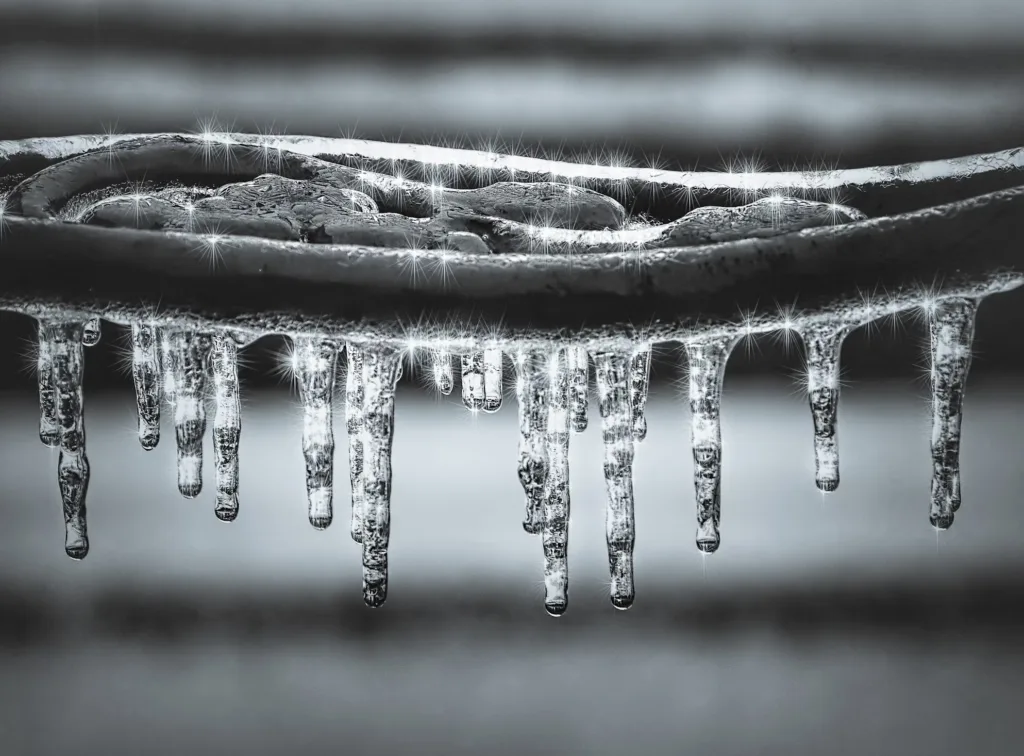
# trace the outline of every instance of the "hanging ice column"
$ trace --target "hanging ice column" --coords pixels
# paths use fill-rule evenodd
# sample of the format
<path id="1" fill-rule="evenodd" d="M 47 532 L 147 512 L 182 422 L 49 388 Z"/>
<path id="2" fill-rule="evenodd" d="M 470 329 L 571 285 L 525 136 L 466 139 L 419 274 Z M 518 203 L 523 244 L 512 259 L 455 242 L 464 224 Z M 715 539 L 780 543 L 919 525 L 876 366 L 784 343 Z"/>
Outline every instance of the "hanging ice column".
<path id="1" fill-rule="evenodd" d="M 930 520 L 935 528 L 946 529 L 951 526 L 961 498 L 959 460 L 963 399 L 965 385 L 972 358 L 972 346 L 978 303 L 976 299 L 952 298 L 939 301 L 935 306 L 930 323 L 931 348 L 932 424 L 931 450 L 933 467 Z"/>
<path id="2" fill-rule="evenodd" d="M 238 501 L 239 465 L 238 454 L 240 434 L 240 404 L 237 353 L 239 340 L 229 332 L 223 331 L 214 336 L 211 363 L 214 388 L 215 415 L 213 426 L 213 445 L 216 474 L 217 497 L 214 514 L 222 521 L 229 522 L 237 518 L 239 505 Z"/>
<path id="3" fill-rule="evenodd" d="M 363 461 L 364 502 L 362 524 L 363 570 L 363 600 L 369 607 L 379 607 L 385 602 L 387 595 L 388 550 L 390 533 L 390 504 L 392 473 L 391 457 L 394 427 L 395 389 L 402 372 L 402 356 L 400 351 L 385 346 L 364 350 Z"/>
<path id="4" fill-rule="evenodd" d="M 97 345 L 101 338 L 101 318 L 93 318 L 84 322 L 82 340 L 83 345 L 89 347 Z"/>
<path id="5" fill-rule="evenodd" d="M 544 559 L 545 608 L 553 617 L 565 613 L 568 601 L 568 571 L 567 552 L 570 505 L 568 448 L 570 435 L 570 379 L 565 349 L 554 352 L 549 359 L 548 374 L 549 381 L 546 444 L 548 454 L 542 513 L 542 536 Z"/>
<path id="6" fill-rule="evenodd" d="M 686 344 L 689 366 L 689 399 L 691 414 L 691 440 L 694 462 L 694 477 L 698 525 L 696 539 L 698 549 L 705 553 L 714 553 L 720 545 L 721 428 L 720 423 L 720 408 L 722 387 L 727 360 L 738 339 L 730 336 L 690 342 Z"/>
<path id="7" fill-rule="evenodd" d="M 839 327 L 829 326 L 808 326 L 800 331 L 805 345 L 807 368 L 807 387 L 814 428 L 814 447 L 817 487 L 824 492 L 834 492 L 839 486 L 839 459 L 837 441 L 837 414 L 840 389 L 839 378 L 840 356 L 843 341 L 851 329 L 847 326 Z"/>
<path id="8" fill-rule="evenodd" d="M 607 490 L 606 536 L 611 582 L 610 587 L 612 604 L 619 609 L 629 609 L 634 599 L 633 558 L 635 531 L 632 467 L 634 456 L 634 427 L 633 404 L 631 400 L 631 355 L 600 353 L 595 355 L 597 383 L 604 449 L 604 472 Z"/>
<path id="9" fill-rule="evenodd" d="M 53 359 L 55 342 L 59 337 L 59 324 L 40 318 L 38 327 L 37 375 L 40 411 L 39 428 L 39 437 L 43 444 L 54 449 L 60 444 L 60 433 L 57 417 L 57 398 Z"/>
<path id="10" fill-rule="evenodd" d="M 328 527 L 333 519 L 333 469 L 335 445 L 333 431 L 333 395 L 338 347 L 332 342 L 314 338 L 295 337 L 293 348 L 293 367 L 298 380 L 300 399 L 303 409 L 303 452 L 305 459 L 309 522 L 316 528 L 322 530 Z"/>
<path id="11" fill-rule="evenodd" d="M 647 432 L 647 422 L 644 414 L 649 392 L 649 381 L 652 353 L 650 345 L 635 349 L 630 363 L 629 380 L 630 384 L 629 393 L 631 406 L 634 441 L 639 442 L 645 439 Z"/>
<path id="12" fill-rule="evenodd" d="M 550 355 L 542 350 L 520 351 L 516 356 L 516 368 L 517 374 L 516 389 L 520 435 L 519 440 L 518 476 L 526 497 L 526 508 L 523 528 L 530 534 L 540 534 L 543 520 L 542 510 L 548 462 L 547 457 L 548 394 L 550 378 L 549 365 Z"/>
<path id="13" fill-rule="evenodd" d="M 499 410 L 502 402 L 502 350 L 495 348 L 489 348 L 482 352 L 473 353 L 462 357 L 462 395 L 465 406 L 473 411 L 483 410 L 490 413 Z"/>
<path id="14" fill-rule="evenodd" d="M 589 377 L 589 356 L 585 347 L 573 346 L 566 349 L 569 374 L 570 388 L 570 402 L 571 414 L 570 425 L 573 432 L 581 433 L 586 430 L 588 423 Z"/>
<path id="15" fill-rule="evenodd" d="M 450 395 L 453 389 L 454 383 L 451 355 L 447 350 L 437 350 L 433 352 L 432 366 L 434 382 L 441 394 L 446 396 Z"/>
<path id="16" fill-rule="evenodd" d="M 353 540 L 358 543 L 362 543 L 362 519 L 364 503 L 364 481 L 363 477 L 364 459 L 364 448 L 363 441 L 365 385 L 363 349 L 352 343 L 346 345 L 347 359 L 346 388 L 346 408 L 345 413 L 348 442 L 349 469 L 351 493 L 351 518 L 350 533 Z M 450 359 L 448 365 L 450 370 Z"/>
<path id="17" fill-rule="evenodd" d="M 173 410 L 177 448 L 177 476 L 179 492 L 187 498 L 195 498 L 202 490 L 202 444 L 207 422 L 205 400 L 207 369 L 212 343 L 210 335 L 189 331 L 175 331 L 163 330 L 161 334 L 165 395 Z"/>
<path id="18" fill-rule="evenodd" d="M 138 432 L 141 445 L 146 450 L 152 450 L 157 446 L 160 436 L 161 368 L 158 332 L 155 326 L 136 322 L 132 327 L 131 335 L 132 343 L 132 371 L 135 388 L 138 413 Z"/>
<path id="19" fill-rule="evenodd" d="M 58 476 L 65 526 L 65 551 L 69 557 L 79 560 L 84 558 L 89 550 L 86 515 L 86 497 L 90 474 L 90 469 L 87 457 L 84 423 L 82 382 L 84 373 L 83 328 L 81 323 L 69 322 L 45 323 L 42 330 L 47 343 L 51 369 L 49 373 L 54 395 L 54 415 L 59 447 Z"/>

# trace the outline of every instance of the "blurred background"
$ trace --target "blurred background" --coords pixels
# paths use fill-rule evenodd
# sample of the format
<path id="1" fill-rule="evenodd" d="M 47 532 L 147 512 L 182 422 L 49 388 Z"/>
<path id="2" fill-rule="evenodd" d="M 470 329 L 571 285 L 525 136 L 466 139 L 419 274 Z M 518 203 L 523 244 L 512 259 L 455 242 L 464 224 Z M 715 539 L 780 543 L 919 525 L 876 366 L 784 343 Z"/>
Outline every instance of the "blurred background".
<path id="1" fill-rule="evenodd" d="M 213 517 L 212 451 L 207 440 L 206 493 L 188 502 L 175 492 L 173 428 L 151 454 L 139 448 L 122 332 L 110 327 L 87 357 L 86 420 L 93 477 L 88 497 L 92 554 L 80 564 L 65 557 L 54 453 L 39 444 L 29 319 L 0 314 L 0 748 L 13 754 L 254 753 L 506 753 L 1013 754 L 1019 750 L 1024 618 L 1022 467 L 1024 295 L 1015 291 L 983 304 L 964 417 L 962 508 L 951 531 L 938 535 L 928 526 L 929 421 L 925 325 L 910 317 L 851 335 L 845 350 L 840 427 L 842 486 L 826 498 L 814 488 L 810 414 L 798 387 L 801 347 L 764 337 L 736 349 L 724 388 L 723 548 L 705 561 L 697 553 L 686 398 L 678 352 L 659 352 L 648 415 L 650 431 L 635 464 L 637 604 L 621 614 L 607 600 L 599 417 L 572 444 L 571 600 L 568 614 L 557 621 L 543 614 L 540 543 L 522 532 L 514 400 L 493 416 L 471 416 L 454 397 L 437 398 L 409 368 L 396 405 L 390 601 L 378 612 L 361 606 L 358 547 L 349 539 L 345 441 L 338 404 L 335 525 L 321 534 L 307 524 L 297 398 L 273 373 L 284 342 L 268 338 L 247 352 L 241 451 L 241 515 L 228 527 Z M 597 157 L 714 170 L 743 159 L 766 168 L 845 167 L 941 158 L 1024 145 L 1024 4 L 991 0 L 963 3 L 740 0 L 688 5 L 668 0 L 356 2 L 0 0 L 0 139 L 104 131 L 191 130 L 210 118 L 227 128 L 467 144 L 495 140 L 540 154 Z"/>

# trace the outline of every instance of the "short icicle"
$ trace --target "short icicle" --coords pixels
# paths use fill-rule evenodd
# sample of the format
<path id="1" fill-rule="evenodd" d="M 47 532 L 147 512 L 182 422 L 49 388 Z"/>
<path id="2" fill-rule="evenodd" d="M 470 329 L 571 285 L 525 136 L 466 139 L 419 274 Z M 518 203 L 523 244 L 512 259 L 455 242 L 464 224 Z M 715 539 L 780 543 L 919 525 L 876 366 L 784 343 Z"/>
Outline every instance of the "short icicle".
<path id="1" fill-rule="evenodd" d="M 435 350 L 432 354 L 432 366 L 434 382 L 438 390 L 442 395 L 447 396 L 451 394 L 454 386 L 454 378 L 452 364 L 452 357 L 450 351 L 443 350 Z"/>
<path id="2" fill-rule="evenodd" d="M 213 446 L 216 475 L 217 496 L 214 515 L 221 521 L 230 522 L 237 518 L 238 512 L 239 460 L 238 456 L 240 435 L 241 413 L 238 368 L 238 341 L 232 333 L 223 331 L 214 335 L 211 356 L 211 369 L 214 386 L 215 415 L 213 425 Z"/>
<path id="3" fill-rule="evenodd" d="M 930 521 L 933 527 L 944 530 L 950 528 L 961 499 L 960 466 L 959 458 L 964 390 L 972 358 L 972 347 L 978 304 L 978 300 L 966 298 L 952 298 L 938 301 L 930 322 L 930 333 L 932 408 L 932 429 L 931 448 L 933 471 L 931 494 Z"/>
<path id="4" fill-rule="evenodd" d="M 813 423 L 816 486 L 823 492 L 833 492 L 838 488 L 840 480 L 837 435 L 837 416 L 840 391 L 839 373 L 842 342 L 850 331 L 848 326 L 813 325 L 800 329 L 805 347 L 807 371 L 807 388 Z"/>
<path id="5" fill-rule="evenodd" d="M 570 387 L 570 409 L 571 415 L 570 424 L 572 432 L 581 433 L 585 431 L 588 425 L 589 375 L 589 354 L 584 346 L 573 346 L 566 349 Z"/>
<path id="6" fill-rule="evenodd" d="M 177 476 L 179 492 L 186 498 L 195 498 L 202 490 L 202 446 L 207 424 L 205 400 L 208 362 L 213 341 L 208 334 L 192 331 L 166 330 L 162 332 L 162 362 L 164 370 L 164 388 L 166 397 L 173 410 L 177 448 Z"/>
<path id="7" fill-rule="evenodd" d="M 482 407 L 485 412 L 491 413 L 496 412 L 500 409 L 503 398 L 503 354 L 501 349 L 491 348 L 484 351 L 483 358 L 484 397 Z"/>
<path id="8" fill-rule="evenodd" d="M 346 399 L 345 414 L 348 445 L 349 470 L 351 494 L 351 515 L 350 536 L 357 543 L 362 543 L 362 518 L 364 506 L 364 445 L 363 441 L 365 386 L 363 348 L 349 342 L 346 346 L 347 359 L 346 380 Z M 448 363 L 450 370 L 450 359 Z"/>
<path id="9" fill-rule="evenodd" d="M 542 514 L 548 457 L 547 448 L 548 397 L 549 383 L 549 354 L 542 350 L 523 350 L 516 355 L 516 389 L 520 435 L 519 440 L 518 476 L 526 497 L 526 508 L 523 526 L 526 533 L 537 534 L 541 532 L 543 519 Z"/>
<path id="10" fill-rule="evenodd" d="M 60 430 L 57 420 L 57 400 L 56 385 L 53 369 L 53 355 L 55 343 L 61 336 L 61 325 L 54 322 L 40 319 L 38 325 L 37 373 L 40 411 L 39 428 L 39 437 L 43 444 L 52 448 L 58 447 L 60 442 Z"/>
<path id="11" fill-rule="evenodd" d="M 462 356 L 462 396 L 465 406 L 472 411 L 483 410 L 485 399 L 484 360 L 484 353 L 477 352 Z"/>
<path id="12" fill-rule="evenodd" d="M 101 318 L 92 318 L 84 322 L 83 327 L 83 331 L 82 342 L 84 346 L 89 347 L 96 346 L 100 341 L 102 332 Z"/>
<path id="13" fill-rule="evenodd" d="M 132 370 L 135 389 L 138 414 L 138 434 L 141 445 L 146 450 L 153 450 L 160 440 L 160 405 L 162 397 L 160 351 L 158 343 L 158 332 L 155 326 L 143 323 L 133 323 L 131 329 L 132 351 Z"/>
<path id="14" fill-rule="evenodd" d="M 376 347 L 364 351 L 365 388 L 364 403 L 364 502 L 362 539 L 363 555 L 363 601 L 370 607 L 379 607 L 385 602 L 387 594 L 388 550 L 390 535 L 390 504 L 392 477 L 392 463 L 391 459 L 395 416 L 395 389 L 402 372 L 402 357 L 400 351 L 387 347 Z"/>
<path id="15" fill-rule="evenodd" d="M 333 470 L 335 445 L 333 429 L 333 396 L 338 348 L 336 343 L 316 338 L 295 337 L 293 348 L 293 358 L 303 412 L 303 428 L 302 445 L 305 462 L 309 522 L 318 530 L 326 529 L 333 521 Z"/>
<path id="16" fill-rule="evenodd" d="M 634 601 L 633 555 L 635 539 L 635 528 L 632 468 L 634 456 L 633 430 L 634 426 L 633 407 L 630 396 L 631 380 L 631 356 L 627 354 L 597 353 L 595 357 L 597 384 L 604 450 L 604 472 L 608 497 L 606 516 L 606 539 L 611 580 L 610 586 L 611 602 L 618 609 L 628 609 Z"/>
<path id="17" fill-rule="evenodd" d="M 568 602 L 568 523 L 570 511 L 569 468 L 568 450 L 570 435 L 570 381 L 566 350 L 562 349 L 550 354 L 548 368 L 549 390 L 547 435 L 548 466 L 544 495 L 542 533 L 544 560 L 545 608 L 551 616 L 560 616 L 566 611 Z"/>
<path id="18" fill-rule="evenodd" d="M 688 342 L 686 346 L 689 365 L 689 401 L 691 413 L 691 441 L 694 464 L 694 478 L 698 525 L 696 539 L 698 550 L 708 554 L 715 552 L 720 545 L 721 481 L 721 437 L 720 414 L 721 394 L 727 360 L 738 339 L 734 337 L 718 337 L 710 339 Z"/>
<path id="19" fill-rule="evenodd" d="M 64 322 L 51 326 L 53 373 L 56 394 L 56 415 L 59 432 L 58 478 L 66 530 L 65 549 L 68 556 L 77 560 L 85 558 L 89 550 L 87 526 L 86 498 L 90 475 L 90 468 L 86 453 L 82 381 L 84 372 L 83 327 L 81 323 Z"/>
<path id="20" fill-rule="evenodd" d="M 649 381 L 652 352 L 650 345 L 636 348 L 633 353 L 630 363 L 629 379 L 630 383 L 629 393 L 632 410 L 633 438 L 636 443 L 642 441 L 646 438 L 647 430 L 647 423 L 645 415 L 645 411 L 649 390 Z"/>

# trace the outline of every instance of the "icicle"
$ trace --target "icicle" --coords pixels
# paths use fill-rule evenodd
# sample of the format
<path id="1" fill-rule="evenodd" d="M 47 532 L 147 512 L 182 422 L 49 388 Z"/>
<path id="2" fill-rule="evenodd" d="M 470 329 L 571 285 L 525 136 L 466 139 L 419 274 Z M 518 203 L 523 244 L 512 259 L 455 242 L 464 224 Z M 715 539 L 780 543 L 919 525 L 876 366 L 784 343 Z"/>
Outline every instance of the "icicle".
<path id="1" fill-rule="evenodd" d="M 520 434 L 518 475 L 526 496 L 526 513 L 523 526 L 527 533 L 536 534 L 541 533 L 544 489 L 547 471 L 547 435 L 549 374 L 549 356 L 545 351 L 531 350 L 518 353 L 516 360 L 517 377 L 516 388 Z"/>
<path id="2" fill-rule="evenodd" d="M 633 407 L 630 394 L 632 360 L 630 355 L 599 353 L 595 357 L 600 414 L 602 419 L 602 434 L 604 445 L 604 471 L 608 496 L 606 519 L 606 538 L 611 579 L 611 602 L 619 609 L 628 609 L 634 601 L 633 556 L 635 532 L 632 467 L 634 455 L 633 430 Z"/>
<path id="3" fill-rule="evenodd" d="M 635 442 L 643 441 L 647 433 L 647 422 L 644 414 L 649 392 L 649 379 L 652 353 L 651 348 L 647 346 L 638 348 L 634 352 L 630 364 L 630 400 L 632 408 L 633 437 Z"/>
<path id="4" fill-rule="evenodd" d="M 572 431 L 580 434 L 586 430 L 588 423 L 589 362 L 589 357 L 585 347 L 574 346 L 566 349 L 570 388 L 570 406 L 571 416 L 570 423 Z"/>
<path id="5" fill-rule="evenodd" d="M 559 616 L 566 611 L 568 600 L 568 571 L 567 554 L 570 505 L 568 449 L 570 434 L 570 384 L 566 350 L 559 350 L 549 357 L 549 395 L 547 435 L 548 471 L 545 484 L 542 535 L 544 556 L 545 608 L 551 616 Z"/>
<path id="6" fill-rule="evenodd" d="M 82 342 L 84 346 L 89 347 L 97 345 L 101 338 L 101 322 L 100 318 L 93 318 L 86 321 L 83 326 L 83 331 Z"/>
<path id="7" fill-rule="evenodd" d="M 310 523 L 319 530 L 327 528 L 333 520 L 333 469 L 335 445 L 333 430 L 333 395 L 338 347 L 335 343 L 319 339 L 296 337 L 294 341 L 294 362 L 304 416 L 303 433 L 303 450 L 306 466 L 306 487 L 308 499 L 308 515 Z"/>
<path id="8" fill-rule="evenodd" d="M 43 444 L 55 449 L 60 443 L 60 432 L 57 420 L 57 398 L 55 380 L 53 369 L 53 352 L 55 340 L 60 337 L 60 326 L 52 322 L 40 319 L 38 325 L 37 376 L 40 408 L 39 437 Z"/>
<path id="9" fill-rule="evenodd" d="M 832 492 L 838 488 L 840 478 L 837 439 L 837 413 L 840 390 L 839 381 L 840 354 L 843 341 L 849 332 L 849 327 L 821 326 L 810 326 L 800 331 L 805 345 L 807 368 L 807 387 L 814 428 L 814 447 L 817 487 L 824 492 Z"/>
<path id="10" fill-rule="evenodd" d="M 490 413 L 500 410 L 503 398 L 503 352 L 499 349 L 486 349 L 483 354 L 483 372 L 484 390 L 483 411 Z"/>
<path id="11" fill-rule="evenodd" d="M 350 532 L 352 539 L 358 543 L 362 543 L 362 516 L 364 505 L 364 447 L 363 442 L 365 389 L 363 349 L 349 342 L 347 346 L 346 407 L 345 413 L 348 439 L 349 467 L 351 494 L 351 521 Z M 450 369 L 450 359 L 448 363 Z"/>
<path id="12" fill-rule="evenodd" d="M 727 359 L 738 339 L 730 336 L 686 343 L 689 366 L 689 399 L 691 414 L 691 440 L 694 462 L 694 473 L 698 526 L 696 540 L 698 549 L 705 553 L 714 553 L 720 545 L 720 525 L 721 446 L 720 407 L 722 387 Z"/>
<path id="13" fill-rule="evenodd" d="M 959 507 L 961 498 L 959 460 L 963 399 L 966 381 L 972 358 L 971 352 L 978 304 L 976 299 L 952 298 L 938 301 L 930 325 L 931 344 L 932 424 L 931 446 L 933 469 L 930 521 L 933 526 L 940 529 L 949 528 Z"/>
<path id="14" fill-rule="evenodd" d="M 465 406 L 474 412 L 483 408 L 485 399 L 484 376 L 483 370 L 484 366 L 484 360 L 482 352 L 462 356 L 462 395 Z"/>
<path id="15" fill-rule="evenodd" d="M 394 427 L 395 388 L 402 371 L 401 352 L 385 347 L 378 347 L 364 352 L 365 385 L 364 418 L 364 497 L 362 544 L 363 548 L 363 600 L 369 607 L 380 607 L 387 597 L 387 555 L 390 533 L 390 501 L 392 474 L 391 457 Z"/>
<path id="16" fill-rule="evenodd" d="M 132 345 L 133 349 L 132 368 L 139 417 L 138 432 L 141 445 L 146 450 L 152 450 L 157 446 L 160 436 L 160 404 L 162 391 L 160 381 L 161 370 L 157 331 L 154 326 L 135 322 L 132 326 Z"/>
<path id="17" fill-rule="evenodd" d="M 240 405 L 237 355 L 238 344 L 234 336 L 227 332 L 219 332 L 213 339 L 211 358 L 212 375 L 214 386 L 215 415 L 213 426 L 213 445 L 216 474 L 217 497 L 214 514 L 222 521 L 229 522 L 236 519 L 239 505 L 238 501 L 239 467 L 238 453 L 240 433 Z"/>
<path id="18" fill-rule="evenodd" d="M 177 446 L 177 474 L 179 491 L 185 498 L 195 498 L 202 490 L 202 445 L 207 423 L 205 402 L 206 368 L 211 348 L 211 339 L 209 335 L 190 331 L 162 331 L 162 364 L 165 371 L 164 390 L 173 412 Z"/>
<path id="19" fill-rule="evenodd" d="M 433 353 L 433 374 L 436 385 L 441 394 L 447 396 L 451 394 L 454 386 L 454 382 L 451 355 L 447 350 L 438 350 Z"/>
<path id="20" fill-rule="evenodd" d="M 90 474 L 90 469 L 86 453 L 82 385 L 84 369 L 84 359 L 82 342 L 83 328 L 80 323 L 66 322 L 51 326 L 49 334 L 52 338 L 52 365 L 56 396 L 56 414 L 59 431 L 58 481 L 61 494 L 66 533 L 65 550 L 68 556 L 77 560 L 83 559 L 89 551 L 86 514 L 86 497 Z"/>

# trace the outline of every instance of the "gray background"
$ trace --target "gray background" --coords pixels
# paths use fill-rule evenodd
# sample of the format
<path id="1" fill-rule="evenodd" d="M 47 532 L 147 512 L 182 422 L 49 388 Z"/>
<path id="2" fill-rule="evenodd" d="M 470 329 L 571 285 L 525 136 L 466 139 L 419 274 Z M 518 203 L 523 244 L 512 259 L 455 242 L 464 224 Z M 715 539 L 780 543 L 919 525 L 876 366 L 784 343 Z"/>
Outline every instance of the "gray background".
<path id="1" fill-rule="evenodd" d="M 764 337 L 732 359 L 724 393 L 723 548 L 705 562 L 695 550 L 688 415 L 678 353 L 660 353 L 650 407 L 650 433 L 637 455 L 637 604 L 622 614 L 607 603 L 599 420 L 572 442 L 571 604 L 559 621 L 542 612 L 540 543 L 520 530 L 523 501 L 515 474 L 516 420 L 511 400 L 494 416 L 471 417 L 456 400 L 435 398 L 415 376 L 402 384 L 397 407 L 390 599 L 375 613 L 360 605 L 358 547 L 348 539 L 343 427 L 339 421 L 335 526 L 318 534 L 306 522 L 297 398 L 270 374 L 282 342 L 269 339 L 250 352 L 244 383 L 240 518 L 229 527 L 213 518 L 211 449 L 207 447 L 207 491 L 191 502 L 176 495 L 172 428 L 151 454 L 138 447 L 121 334 L 110 328 L 86 360 L 92 554 L 81 564 L 65 558 L 54 453 L 39 445 L 27 319 L 0 315 L 0 486 L 0 744 L 4 753 L 420 753 L 1013 754 L 1019 749 L 1024 517 L 1021 507 L 1021 295 L 1008 293 L 983 305 L 964 422 L 963 505 L 952 531 L 937 536 L 928 524 L 929 426 L 923 327 L 917 322 L 855 334 L 846 350 L 840 425 L 843 485 L 827 498 L 814 489 L 809 412 L 794 380 L 801 354 Z M 313 2 L 283 10 L 270 2 L 84 2 L 0 3 L 0 139 L 81 132 L 189 129 L 209 116 L 240 129 L 469 141 L 494 137 L 564 152 L 605 147 L 692 167 L 719 168 L 733 156 L 759 154 L 764 166 L 855 165 L 944 157 L 1024 144 L 1024 12 L 1018 4 L 723 2 L 691 7 L 671 2 Z"/>

